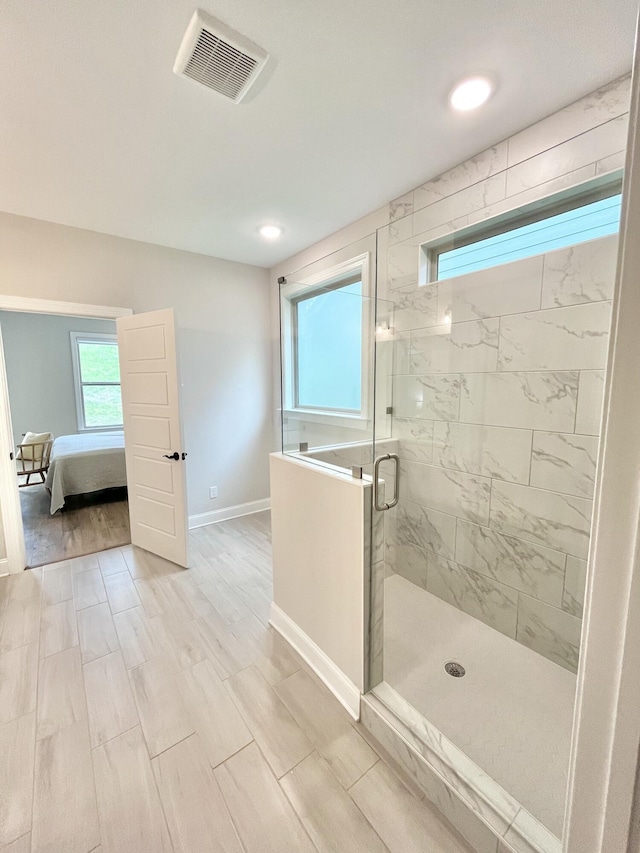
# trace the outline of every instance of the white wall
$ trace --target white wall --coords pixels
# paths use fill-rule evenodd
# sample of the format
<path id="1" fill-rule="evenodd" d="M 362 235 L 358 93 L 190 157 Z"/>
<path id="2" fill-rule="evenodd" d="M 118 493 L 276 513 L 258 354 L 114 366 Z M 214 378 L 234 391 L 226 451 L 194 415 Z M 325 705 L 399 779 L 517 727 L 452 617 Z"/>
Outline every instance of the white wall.
<path id="1" fill-rule="evenodd" d="M 4 525 L 2 515 L 0 511 L 0 574 L 2 574 L 9 569 L 5 566 L 1 565 L 1 561 L 6 560 L 6 547 L 4 531 Z"/>
<path id="2" fill-rule="evenodd" d="M 274 596 L 272 622 L 297 648 L 355 716 L 359 716 L 359 694 L 364 688 L 365 584 L 368 578 L 365 549 L 365 530 L 368 508 L 370 483 L 280 454 L 272 454 L 271 459 Z M 317 648 L 330 659 L 332 665 L 325 667 L 318 660 Z M 293 633 L 287 632 L 287 627 L 293 627 Z"/>
<path id="3" fill-rule="evenodd" d="M 115 321 L 3 311 L 0 314 L 15 444 L 19 443 L 24 432 L 51 432 L 55 436 L 78 433 L 70 331 L 116 334 Z"/>
<path id="4" fill-rule="evenodd" d="M 272 380 L 268 271 L 255 267 L 7 214 L 0 214 L 0 294 L 127 307 L 139 312 L 171 307 L 176 310 L 186 448 L 188 452 L 188 507 L 190 516 L 268 497 L 268 454 L 273 442 L 270 405 Z M 219 498 L 213 501 L 208 498 L 209 485 L 218 485 Z"/>

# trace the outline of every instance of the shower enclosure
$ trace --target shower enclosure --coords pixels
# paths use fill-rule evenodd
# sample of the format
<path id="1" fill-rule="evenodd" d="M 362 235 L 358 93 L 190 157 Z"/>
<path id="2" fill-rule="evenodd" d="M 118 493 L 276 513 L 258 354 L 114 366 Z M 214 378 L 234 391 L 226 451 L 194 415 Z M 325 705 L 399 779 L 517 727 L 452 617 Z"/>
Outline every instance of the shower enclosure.
<path id="1" fill-rule="evenodd" d="M 368 692 L 362 704 L 362 722 L 414 776 L 431 799 L 455 822 L 477 850 L 495 853 L 497 835 L 506 850 L 559 851 L 564 811 L 601 412 L 616 261 L 620 174 L 580 200 L 551 209 L 549 234 L 542 235 L 538 216 L 532 248 L 491 243 L 488 249 L 442 242 L 425 250 L 419 239 L 406 245 L 408 264 L 378 234 L 376 299 L 364 296 L 360 278 L 346 276 L 310 290 L 307 283 L 282 282 L 283 452 L 373 480 L 369 552 Z M 322 346 L 336 358 L 313 375 Z M 558 241 L 555 217 L 568 224 Z"/>

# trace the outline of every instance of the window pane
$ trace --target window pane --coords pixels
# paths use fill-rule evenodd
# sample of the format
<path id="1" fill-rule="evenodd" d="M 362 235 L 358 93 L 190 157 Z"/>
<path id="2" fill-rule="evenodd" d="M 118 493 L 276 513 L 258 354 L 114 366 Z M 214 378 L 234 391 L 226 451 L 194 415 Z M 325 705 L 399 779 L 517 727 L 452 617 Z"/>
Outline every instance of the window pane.
<path id="1" fill-rule="evenodd" d="M 528 224 L 438 255 L 438 280 L 445 279 L 576 244 L 585 241 L 617 233 L 619 229 L 621 206 L 621 195 L 616 195 Z"/>
<path id="2" fill-rule="evenodd" d="M 121 390 L 119 385 L 99 386 L 84 386 L 82 390 L 85 416 L 85 424 L 86 428 L 112 426 L 119 426 L 123 424 Z"/>
<path id="3" fill-rule="evenodd" d="M 297 405 L 303 407 L 347 410 L 361 412 L 362 308 L 362 282 L 358 281 L 345 287 L 322 293 L 316 296 L 301 300 L 297 304 Z"/>
<path id="4" fill-rule="evenodd" d="M 82 382 L 120 382 L 118 348 L 115 343 L 96 343 L 78 342 L 81 376 Z"/>

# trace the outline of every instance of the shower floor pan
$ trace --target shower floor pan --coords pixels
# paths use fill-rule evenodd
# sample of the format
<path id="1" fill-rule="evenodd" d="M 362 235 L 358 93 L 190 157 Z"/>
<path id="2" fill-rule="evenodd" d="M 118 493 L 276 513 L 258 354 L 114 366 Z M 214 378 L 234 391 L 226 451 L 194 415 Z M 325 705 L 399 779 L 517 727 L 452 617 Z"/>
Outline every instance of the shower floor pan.
<path id="1" fill-rule="evenodd" d="M 431 732 L 437 730 L 483 772 L 556 837 L 561 836 L 567 778 L 576 679 L 575 675 L 395 574 L 385 580 L 384 627 L 384 683 L 375 691 L 386 704 L 401 710 L 400 717 L 413 717 L 413 730 L 419 729 L 421 716 L 429 722 Z M 450 661 L 463 666 L 465 675 L 453 678 L 444 668 Z M 407 705 L 392 698 L 397 693 Z"/>

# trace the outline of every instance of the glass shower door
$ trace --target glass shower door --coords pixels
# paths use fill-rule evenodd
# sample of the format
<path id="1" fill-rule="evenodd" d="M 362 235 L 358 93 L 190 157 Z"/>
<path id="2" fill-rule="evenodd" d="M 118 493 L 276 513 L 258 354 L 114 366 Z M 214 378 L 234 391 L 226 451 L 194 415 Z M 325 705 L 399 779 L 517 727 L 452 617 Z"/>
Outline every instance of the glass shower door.
<path id="1" fill-rule="evenodd" d="M 447 745 L 448 753 L 477 766 L 479 778 L 486 776 L 554 836 L 561 837 L 580 639 L 592 505 L 617 244 L 615 234 L 427 285 L 402 285 L 387 292 L 392 310 L 383 309 L 377 346 L 375 456 L 379 463 L 380 510 L 374 510 L 369 684 L 375 695 L 414 731 Z"/>

